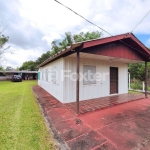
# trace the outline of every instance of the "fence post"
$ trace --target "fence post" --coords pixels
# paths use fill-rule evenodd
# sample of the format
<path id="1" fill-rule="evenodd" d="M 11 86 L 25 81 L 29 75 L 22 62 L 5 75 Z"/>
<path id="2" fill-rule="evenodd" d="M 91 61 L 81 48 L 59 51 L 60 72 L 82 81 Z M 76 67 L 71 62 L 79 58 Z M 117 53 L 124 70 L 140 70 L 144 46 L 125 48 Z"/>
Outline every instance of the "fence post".
<path id="1" fill-rule="evenodd" d="M 143 85 L 143 92 L 145 92 L 145 83 L 143 82 L 142 81 Z"/>
<path id="2" fill-rule="evenodd" d="M 130 83 L 130 72 L 128 72 L 128 86 L 129 90 L 131 90 Z"/>
<path id="3" fill-rule="evenodd" d="M 147 70 L 148 66 L 147 68 L 147 62 L 145 60 L 145 98 L 147 98 L 147 86 L 148 74 L 148 68 Z"/>

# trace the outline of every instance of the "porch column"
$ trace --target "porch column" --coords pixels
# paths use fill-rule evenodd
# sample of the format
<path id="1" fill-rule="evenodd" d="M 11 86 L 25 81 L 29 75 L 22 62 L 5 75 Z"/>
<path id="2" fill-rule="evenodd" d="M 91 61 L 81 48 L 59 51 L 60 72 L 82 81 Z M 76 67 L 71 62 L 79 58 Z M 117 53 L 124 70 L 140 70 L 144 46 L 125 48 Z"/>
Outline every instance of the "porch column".
<path id="1" fill-rule="evenodd" d="M 131 90 L 130 83 L 131 85 L 130 78 L 130 72 L 128 72 L 128 89 Z"/>
<path id="2" fill-rule="evenodd" d="M 76 104 L 77 106 L 76 105 L 77 110 L 77 114 L 79 114 L 79 70 L 80 60 L 80 56 L 78 51 L 76 54 L 76 71 L 77 75 L 76 86 Z"/>
<path id="3" fill-rule="evenodd" d="M 147 66 L 147 62 L 145 60 L 145 98 L 147 98 L 147 86 L 148 74 Z"/>

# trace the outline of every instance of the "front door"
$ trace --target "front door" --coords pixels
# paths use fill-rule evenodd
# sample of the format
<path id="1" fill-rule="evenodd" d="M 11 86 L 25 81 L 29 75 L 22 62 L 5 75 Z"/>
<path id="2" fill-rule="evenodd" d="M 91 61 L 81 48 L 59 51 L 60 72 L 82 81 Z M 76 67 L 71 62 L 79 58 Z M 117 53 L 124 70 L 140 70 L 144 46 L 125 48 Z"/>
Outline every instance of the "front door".
<path id="1" fill-rule="evenodd" d="M 110 67 L 110 94 L 113 94 L 118 93 L 118 68 L 116 67 Z"/>

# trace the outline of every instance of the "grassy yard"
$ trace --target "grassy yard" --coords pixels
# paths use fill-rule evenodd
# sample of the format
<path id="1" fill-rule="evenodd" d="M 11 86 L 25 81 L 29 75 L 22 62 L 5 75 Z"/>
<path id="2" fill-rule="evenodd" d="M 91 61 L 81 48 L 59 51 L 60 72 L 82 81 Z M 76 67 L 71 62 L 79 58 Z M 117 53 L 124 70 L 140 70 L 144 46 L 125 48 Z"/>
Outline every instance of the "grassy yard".
<path id="1" fill-rule="evenodd" d="M 37 82 L 35 81 L 12 82 L 10 81 L 1 81 L 0 84 L 0 149 L 3 150 L 45 150 L 54 149 L 54 145 L 52 141 L 41 114 L 39 107 L 36 101 L 32 92 L 31 87 L 37 84 Z"/>
<path id="2" fill-rule="evenodd" d="M 130 90 L 129 90 L 128 93 L 138 94 L 141 93 L 136 91 Z"/>

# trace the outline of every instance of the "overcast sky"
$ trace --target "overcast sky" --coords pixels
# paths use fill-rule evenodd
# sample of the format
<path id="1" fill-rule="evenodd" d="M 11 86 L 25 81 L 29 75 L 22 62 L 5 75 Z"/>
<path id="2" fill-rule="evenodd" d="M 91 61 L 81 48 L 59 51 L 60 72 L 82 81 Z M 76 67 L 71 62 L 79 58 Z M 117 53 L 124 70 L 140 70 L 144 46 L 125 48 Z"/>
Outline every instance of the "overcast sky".
<path id="1" fill-rule="evenodd" d="M 1 25 L 0 30 L 2 31 L 8 24 L 8 26 L 3 33 L 4 35 L 9 36 L 9 45 L 11 46 L 10 50 L 13 51 L 13 54 L 10 53 L 5 55 L 5 62 L 3 62 L 3 66 L 11 66 L 15 68 L 21 66 L 23 62 L 31 60 L 35 60 L 48 50 L 51 50 L 51 44 L 52 40 L 58 39 L 62 39 L 65 32 L 72 32 L 72 34 L 89 31 L 93 31 L 100 30 L 65 8 L 57 3 L 53 0 L 0 0 L 0 21 Z M 133 31 L 132 30 L 150 9 L 150 0 L 81 0 L 58 0 L 62 3 L 68 6 L 94 23 L 103 28 L 109 32 L 114 35 L 129 32 Z M 145 45 L 150 47 L 150 13 L 137 28 L 133 32 Z M 106 33 L 104 36 L 108 36 Z"/>

